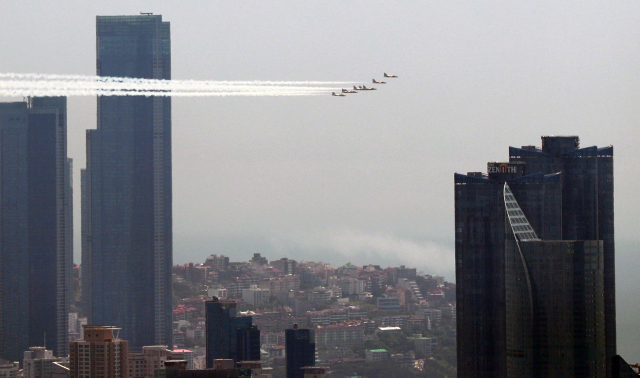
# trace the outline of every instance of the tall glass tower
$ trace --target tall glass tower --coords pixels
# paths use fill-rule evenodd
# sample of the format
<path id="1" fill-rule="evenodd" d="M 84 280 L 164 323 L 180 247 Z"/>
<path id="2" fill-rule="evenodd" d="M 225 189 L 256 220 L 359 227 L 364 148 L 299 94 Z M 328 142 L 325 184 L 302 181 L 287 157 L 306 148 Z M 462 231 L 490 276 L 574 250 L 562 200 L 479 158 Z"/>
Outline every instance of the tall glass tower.
<path id="1" fill-rule="evenodd" d="M 580 148 L 578 136 L 542 136 L 542 148 L 533 146 L 509 147 L 509 162 L 489 162 L 486 171 L 455 175 L 455 230 L 457 295 L 458 375 L 466 377 L 510 377 L 514 371 L 523 372 L 518 366 L 527 366 L 531 363 L 549 371 L 575 372 L 577 376 L 610 376 L 612 359 L 616 349 L 613 184 L 613 146 Z M 530 357 L 526 350 L 541 350 L 536 343 L 553 340 L 555 334 L 571 338 L 571 353 L 562 353 L 570 365 L 560 369 L 547 362 L 551 355 Z M 549 312 L 544 308 L 558 308 L 561 303 L 573 314 L 561 313 L 577 325 L 571 334 L 562 331 L 558 313 Z M 562 284 L 564 296 L 545 302 L 547 294 L 561 296 L 558 283 L 573 278 L 570 285 Z M 525 214 L 528 222 L 510 222 L 514 211 Z M 535 237 L 525 236 L 520 245 L 514 244 L 514 236 L 533 231 Z M 522 324 L 528 317 L 538 327 L 533 331 Z M 536 336 L 535 340 L 525 335 L 524 331 Z"/>
<path id="2" fill-rule="evenodd" d="M 0 358 L 12 361 L 22 360 L 22 353 L 31 346 L 43 345 L 53 350 L 56 356 L 68 355 L 68 320 L 72 258 L 71 216 L 72 212 L 70 160 L 67 156 L 66 123 L 66 97 L 36 97 L 24 102 L 0 103 Z"/>
<path id="3" fill-rule="evenodd" d="M 89 219 L 83 226 L 83 285 L 87 296 L 84 300 L 91 324 L 115 326 L 122 329 L 121 337 L 129 341 L 132 351 L 147 345 L 172 345 L 171 291 L 172 241 L 171 125 L 171 99 L 166 97 L 122 96 L 100 96 L 97 100 L 97 129 L 87 131 L 87 166 L 83 184 L 83 215 Z M 170 79 L 171 66 L 170 53 L 170 24 L 162 21 L 162 16 L 149 14 L 137 16 L 97 16 L 97 76 L 105 76 L 156 79 Z"/>

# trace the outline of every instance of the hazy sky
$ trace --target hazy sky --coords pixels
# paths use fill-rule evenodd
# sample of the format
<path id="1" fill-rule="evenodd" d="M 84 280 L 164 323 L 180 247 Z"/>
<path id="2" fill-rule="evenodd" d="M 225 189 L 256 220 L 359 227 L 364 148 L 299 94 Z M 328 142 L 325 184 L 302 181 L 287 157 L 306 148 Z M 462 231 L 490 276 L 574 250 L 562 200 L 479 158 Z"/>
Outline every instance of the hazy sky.
<path id="1" fill-rule="evenodd" d="M 224 254 L 239 262 L 259 251 L 270 260 L 284 257 L 339 263 L 409 265 L 454 281 L 453 172 L 486 171 L 486 161 L 508 160 L 508 146 L 540 145 L 540 135 L 580 135 L 582 146 L 615 146 L 619 352 L 630 362 L 640 357 L 639 290 L 636 255 L 640 206 L 638 158 L 640 107 L 640 4 L 636 1 L 332 1 L 41 1 L 8 1 L 4 2 L 0 18 L 0 71 L 95 75 L 95 16 L 155 12 L 171 23 L 172 73 L 174 79 L 239 80 L 345 80 L 367 83 L 382 78 L 383 71 L 400 75 L 376 91 L 343 97 L 213 98 L 173 98 L 174 263 L 201 262 L 211 253 Z M 95 128 L 95 98 L 73 97 L 68 102 L 69 156 L 74 159 L 75 194 L 79 194 L 79 169 L 85 165 L 85 129 Z M 75 195 L 76 262 L 79 258 L 79 195 Z"/>

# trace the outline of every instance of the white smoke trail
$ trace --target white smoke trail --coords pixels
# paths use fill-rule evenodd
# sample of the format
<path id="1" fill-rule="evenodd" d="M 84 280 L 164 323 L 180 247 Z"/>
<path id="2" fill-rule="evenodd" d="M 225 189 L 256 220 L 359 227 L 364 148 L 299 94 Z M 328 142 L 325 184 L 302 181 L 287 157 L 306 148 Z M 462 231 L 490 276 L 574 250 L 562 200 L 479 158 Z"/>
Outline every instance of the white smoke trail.
<path id="1" fill-rule="evenodd" d="M 175 97 L 236 96 L 294 96 L 327 94 L 330 90 L 336 91 L 340 89 L 328 86 L 336 84 L 352 84 L 350 82 L 296 81 L 208 81 L 186 80 L 164 80 L 73 75 L 38 74 L 34 73 L 0 73 L 0 96 L 171 96 Z"/>

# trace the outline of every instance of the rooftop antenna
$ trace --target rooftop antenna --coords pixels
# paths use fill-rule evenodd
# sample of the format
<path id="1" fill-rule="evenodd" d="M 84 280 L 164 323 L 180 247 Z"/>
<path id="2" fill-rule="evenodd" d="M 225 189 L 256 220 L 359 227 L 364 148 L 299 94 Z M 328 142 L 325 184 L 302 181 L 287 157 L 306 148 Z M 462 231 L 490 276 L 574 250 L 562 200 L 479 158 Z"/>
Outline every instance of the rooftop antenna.
<path id="1" fill-rule="evenodd" d="M 46 351 L 46 332 L 44 332 L 44 341 L 43 339 L 44 343 L 44 347 Z"/>

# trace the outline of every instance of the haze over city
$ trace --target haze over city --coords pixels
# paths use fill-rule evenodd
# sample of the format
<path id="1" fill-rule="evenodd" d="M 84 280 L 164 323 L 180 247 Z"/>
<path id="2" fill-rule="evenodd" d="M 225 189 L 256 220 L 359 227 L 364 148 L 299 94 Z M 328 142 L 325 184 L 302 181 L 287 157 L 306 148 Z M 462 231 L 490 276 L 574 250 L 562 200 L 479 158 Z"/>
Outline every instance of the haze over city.
<path id="1" fill-rule="evenodd" d="M 407 264 L 454 281 L 453 173 L 486 170 L 486 162 L 508 159 L 507 145 L 540 144 L 540 135 L 580 135 L 582 147 L 615 145 L 618 338 L 618 353 L 633 359 L 640 354 L 636 341 L 640 333 L 635 312 L 639 306 L 634 260 L 640 202 L 635 194 L 640 181 L 635 155 L 640 109 L 636 102 L 639 90 L 637 29 L 640 5 L 627 2 L 568 3 L 508 1 L 405 4 L 376 1 L 304 3 L 193 1 L 186 3 L 140 1 L 68 2 L 63 5 L 37 1 L 5 4 L 0 18 L 3 52 L 0 56 L 0 72 L 95 75 L 95 16 L 155 12 L 171 23 L 173 79 L 216 80 L 256 80 L 351 81 L 367 84 L 382 77 L 383 71 L 400 75 L 374 93 L 362 93 L 341 98 L 326 96 L 245 98 L 173 98 L 173 182 L 174 264 L 203 260 L 211 253 L 221 253 L 245 261 L 255 252 L 274 259 L 282 256 L 338 263 L 394 265 Z M 70 97 L 68 104 L 68 156 L 74 159 L 75 262 L 80 263 L 79 227 L 80 215 L 79 169 L 85 166 L 85 129 L 96 128 L 96 100 L 91 97 Z"/>

